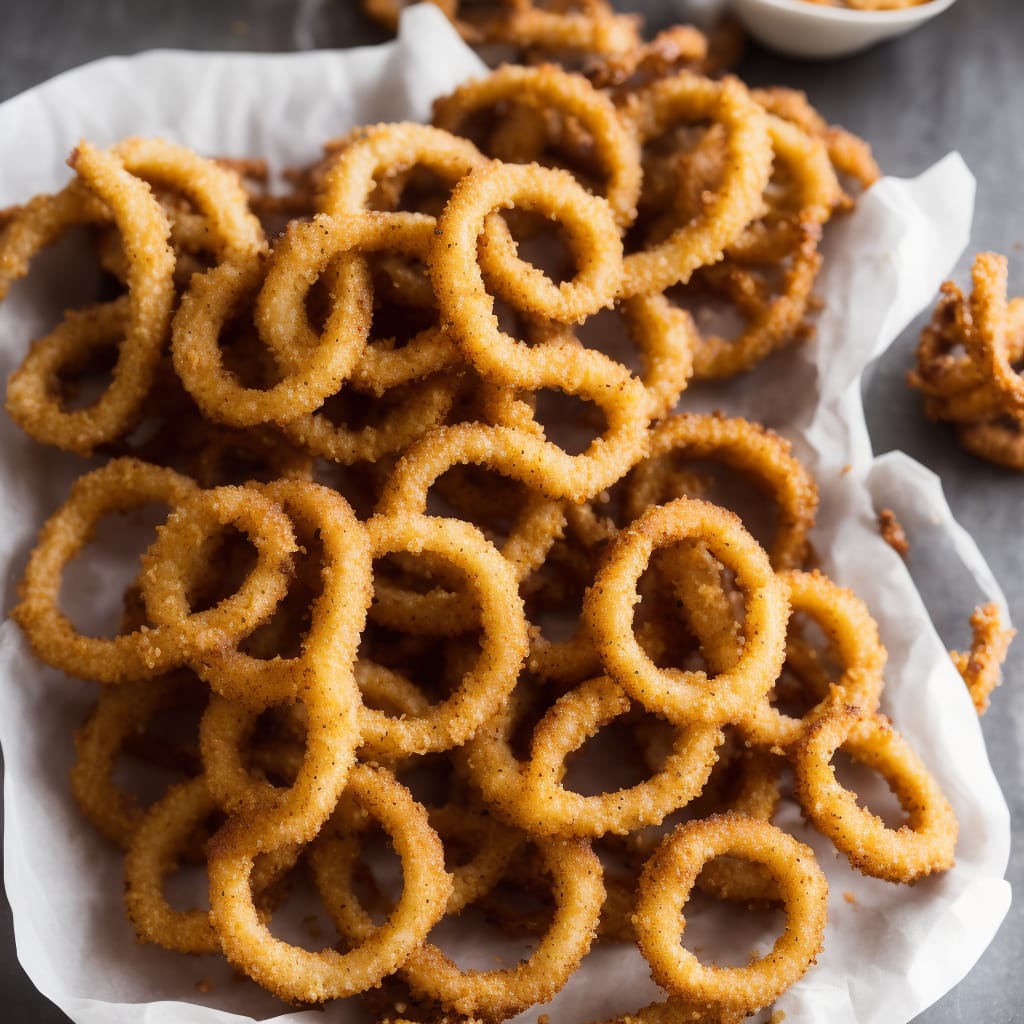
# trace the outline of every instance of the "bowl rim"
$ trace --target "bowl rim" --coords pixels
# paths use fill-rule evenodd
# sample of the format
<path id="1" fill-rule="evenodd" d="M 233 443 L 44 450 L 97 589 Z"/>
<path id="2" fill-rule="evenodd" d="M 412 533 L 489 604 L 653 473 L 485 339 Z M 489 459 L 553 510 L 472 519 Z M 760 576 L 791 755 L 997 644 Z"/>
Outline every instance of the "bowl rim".
<path id="1" fill-rule="evenodd" d="M 814 3 L 807 0 L 741 0 L 742 6 L 768 8 L 833 23 L 864 26 L 870 23 L 895 27 L 926 20 L 941 13 L 953 5 L 957 0 L 926 0 L 911 7 L 893 10 L 865 10 Z"/>

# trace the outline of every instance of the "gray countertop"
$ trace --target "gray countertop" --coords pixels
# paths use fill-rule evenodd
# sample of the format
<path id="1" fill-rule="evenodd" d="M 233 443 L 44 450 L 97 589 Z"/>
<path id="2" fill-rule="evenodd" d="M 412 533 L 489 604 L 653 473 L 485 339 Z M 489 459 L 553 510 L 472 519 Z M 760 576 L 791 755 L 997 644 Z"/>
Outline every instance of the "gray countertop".
<path id="1" fill-rule="evenodd" d="M 954 148 L 962 153 L 978 179 L 979 190 L 973 238 L 956 274 L 965 281 L 974 251 L 990 248 L 1010 255 L 1012 293 L 1024 294 L 1024 123 L 1020 114 L 1024 91 L 1024 4 L 1017 0 L 963 0 L 943 16 L 909 36 L 847 60 L 817 65 L 782 59 L 752 47 L 739 72 L 752 84 L 780 83 L 804 88 L 823 114 L 869 139 L 885 171 L 912 175 Z M 378 41 L 382 35 L 362 20 L 356 0 L 67 0 L 0 0 L 0 101 L 67 69 L 98 57 L 161 47 L 268 51 L 339 46 Z M 939 474 L 955 514 L 976 538 L 1001 581 L 1016 619 L 1024 621 L 1024 549 L 1014 524 L 1024 479 L 963 455 L 945 428 L 929 424 L 903 380 L 921 323 L 917 323 L 881 359 L 865 382 L 868 418 L 877 451 L 903 449 Z M 1016 902 L 988 952 L 959 986 L 918 1019 L 921 1024 L 948 1024 L 964 1021 L 1006 1024 L 1024 1019 L 1024 907 Z M 1014 847 L 1007 876 L 1016 891 L 1024 884 L 1024 644 L 1021 640 L 1011 653 L 1006 679 L 983 723 L 991 758 L 1006 794 L 1014 824 Z M 0 989 L 4 1021 L 50 1024 L 66 1019 L 35 991 L 17 964 L 7 900 L 0 907 Z M 645 10 L 654 28 L 666 20 L 664 0 L 621 0 L 617 6 Z M 965 620 L 937 623 L 949 645 L 961 645 L 967 640 Z M 17 140 L 4 140 L 4 160 L 17 153 Z M 927 551 L 912 556 L 920 565 L 927 560 Z"/>

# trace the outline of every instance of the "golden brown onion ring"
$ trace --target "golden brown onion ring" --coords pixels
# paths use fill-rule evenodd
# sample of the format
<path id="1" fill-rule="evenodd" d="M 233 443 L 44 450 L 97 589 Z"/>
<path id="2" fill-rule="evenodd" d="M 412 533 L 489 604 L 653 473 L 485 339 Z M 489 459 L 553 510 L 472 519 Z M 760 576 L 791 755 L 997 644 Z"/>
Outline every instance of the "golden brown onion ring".
<path id="1" fill-rule="evenodd" d="M 611 102 L 580 76 L 570 74 L 553 65 L 526 67 L 507 64 L 482 79 L 468 82 L 434 103 L 434 124 L 456 134 L 475 113 L 505 102 L 513 102 L 519 110 L 521 103 L 546 116 L 556 113 L 575 122 L 589 135 L 593 161 L 601 168 L 607 183 L 603 192 L 621 228 L 635 219 L 641 180 L 639 149 L 635 136 L 624 125 Z M 528 162 L 540 154 L 528 153 L 519 162 Z"/>
<path id="2" fill-rule="evenodd" d="M 663 291 L 675 283 L 686 282 L 697 268 L 715 263 L 755 217 L 770 176 L 772 153 L 766 115 L 735 78 L 715 82 L 683 71 L 673 78 L 657 82 L 642 92 L 630 111 L 642 142 L 647 143 L 681 120 L 698 122 L 709 119 L 726 127 L 728 161 L 714 200 L 695 220 L 676 229 L 666 240 L 625 257 L 624 278 L 619 294 L 624 297 Z"/>
<path id="3" fill-rule="evenodd" d="M 166 338 L 174 299 L 174 254 L 168 243 L 170 229 L 166 218 L 145 182 L 131 174 L 115 153 L 101 151 L 83 141 L 73 155 L 72 164 L 92 193 L 108 205 L 126 250 L 132 254 L 128 267 L 128 312 L 125 337 L 120 344 L 110 386 L 95 403 L 83 409 L 66 411 L 52 388 L 56 372 L 67 355 L 67 327 L 57 340 L 41 339 L 30 352 L 28 359 L 9 381 L 6 404 L 13 418 L 35 439 L 87 455 L 98 445 L 113 440 L 133 427 L 151 386 Z M 8 260 L 12 256 L 9 243 L 4 246 Z M 27 269 L 27 263 L 16 269 Z"/>
<path id="4" fill-rule="evenodd" d="M 740 715 L 768 692 L 781 670 L 785 651 L 785 626 L 789 611 L 784 588 L 772 570 L 766 555 L 731 513 L 702 501 L 683 498 L 651 509 L 622 532 L 609 547 L 604 563 L 585 599 L 584 616 L 607 673 L 648 710 L 681 725 L 700 722 L 717 726 Z M 702 540 L 715 557 L 736 574 L 738 585 L 745 593 L 744 645 L 735 665 L 710 679 L 704 671 L 660 670 L 642 650 L 633 632 L 634 606 L 639 602 L 636 586 L 654 551 L 683 540 Z"/>
<path id="5" fill-rule="evenodd" d="M 952 807 L 916 753 L 882 715 L 872 715 L 840 702 L 812 723 L 793 752 L 797 798 L 808 817 L 863 874 L 907 884 L 953 866 L 958 826 Z M 830 758 L 841 748 L 859 762 L 881 774 L 907 813 L 907 823 L 896 829 L 889 828 L 883 820 L 858 804 L 857 794 L 845 789 L 836 779 Z"/>
<path id="6" fill-rule="evenodd" d="M 811 849 L 767 822 L 730 813 L 687 823 L 666 838 L 643 870 L 634 923 L 639 945 L 652 970 L 653 978 L 673 995 L 696 1004 L 751 1013 L 771 1003 L 806 972 L 822 948 L 827 909 L 828 885 Z M 754 958 L 744 967 L 721 967 L 701 963 L 694 954 L 679 944 L 683 910 L 702 867 L 716 856 L 737 856 L 765 866 L 774 877 L 787 913 L 787 926 L 768 955 Z"/>

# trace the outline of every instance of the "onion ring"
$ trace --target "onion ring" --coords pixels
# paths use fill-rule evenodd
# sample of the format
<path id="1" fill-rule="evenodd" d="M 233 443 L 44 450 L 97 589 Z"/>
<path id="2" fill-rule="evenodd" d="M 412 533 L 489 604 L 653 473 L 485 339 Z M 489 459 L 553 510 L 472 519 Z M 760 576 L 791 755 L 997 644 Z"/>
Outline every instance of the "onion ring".
<path id="1" fill-rule="evenodd" d="M 729 813 L 682 825 L 664 841 L 643 870 L 634 923 L 638 942 L 656 981 L 674 995 L 697 1004 L 751 1013 L 770 1003 L 806 972 L 823 946 L 828 884 L 809 847 L 764 821 Z M 741 857 L 765 866 L 775 879 L 787 912 L 787 928 L 768 955 L 753 959 L 747 966 L 730 968 L 702 964 L 692 953 L 678 944 L 682 911 L 702 866 L 713 858 L 725 854 Z"/>
<path id="2" fill-rule="evenodd" d="M 662 291 L 674 284 L 687 281 L 697 268 L 718 262 L 729 245 L 736 241 L 756 214 L 769 179 L 771 167 L 771 143 L 766 115 L 736 79 L 714 82 L 684 71 L 672 78 L 658 82 L 643 91 L 631 112 L 641 141 L 647 143 L 681 118 L 698 121 L 708 118 L 725 126 L 727 134 L 728 168 L 714 201 L 695 221 L 676 230 L 660 244 L 625 257 L 621 297 Z"/>
<path id="3" fill-rule="evenodd" d="M 402 861 L 405 880 L 402 898 L 389 920 L 356 948 L 344 954 L 328 947 L 315 954 L 273 938 L 253 911 L 243 915 L 247 927 L 245 935 L 228 932 L 227 941 L 222 937 L 227 957 L 281 997 L 313 1003 L 354 994 L 376 984 L 395 969 L 429 931 L 443 913 L 452 882 L 444 871 L 442 847 L 424 812 L 401 785 L 383 769 L 356 764 L 349 775 L 348 790 L 388 830 Z M 311 861 L 320 890 L 327 890 L 331 877 L 338 868 L 329 846 L 316 848 Z M 223 928 L 220 918 L 224 910 L 210 892 L 214 922 Z M 211 890 L 218 884 L 211 869 Z"/>
<path id="4" fill-rule="evenodd" d="M 436 945 L 424 944 L 412 953 L 400 971 L 414 993 L 435 1000 L 459 1014 L 471 1017 L 480 1013 L 503 1020 L 534 1004 L 545 1002 L 560 990 L 591 945 L 597 926 L 604 895 L 601 864 L 586 842 L 545 839 L 536 841 L 546 871 L 550 874 L 555 904 L 553 920 L 533 954 L 513 967 L 488 971 L 459 969 Z M 350 906 L 348 920 L 335 922 L 355 942 L 372 930 L 372 919 Z"/>
<path id="5" fill-rule="evenodd" d="M 814 524 L 818 501 L 817 485 L 803 464 L 792 455 L 790 444 L 772 431 L 744 419 L 684 413 L 662 422 L 651 433 L 647 459 L 633 469 L 629 481 L 626 510 L 629 518 L 637 518 L 649 506 L 678 495 L 659 490 L 659 462 L 675 453 L 694 459 L 713 458 L 749 475 L 773 497 L 779 510 L 776 532 L 769 550 L 773 566 L 777 569 L 801 567 L 807 550 L 807 534 Z"/>
<path id="6" fill-rule="evenodd" d="M 428 256 L 428 268 L 444 322 L 449 325 L 467 357 L 482 374 L 518 387 L 539 387 L 553 383 L 538 355 L 500 330 L 483 277 L 487 269 L 501 295 L 518 308 L 564 323 L 579 321 L 611 303 L 621 272 L 621 243 L 607 203 L 586 193 L 569 174 L 532 165 L 493 164 L 472 172 L 457 185 L 438 223 Z M 575 279 L 556 286 L 537 268 L 524 263 L 514 253 L 510 236 L 495 237 L 493 212 L 510 207 L 537 209 L 566 225 L 579 266 Z M 486 229 L 488 244 L 478 256 L 478 241 Z M 489 260 L 482 268 L 479 257 Z"/>
<path id="7" fill-rule="evenodd" d="M 645 781 L 627 789 L 586 796 L 567 790 L 560 781 L 560 771 L 566 757 L 611 720 L 628 712 L 631 703 L 618 685 L 606 678 L 596 678 L 580 685 L 559 699 L 534 730 L 530 759 L 523 767 L 513 803 L 501 803 L 501 811 L 532 834 L 572 836 L 581 838 L 598 837 L 610 832 L 624 834 L 647 825 L 659 824 L 667 815 L 685 806 L 701 791 L 717 758 L 716 749 L 724 740 L 720 731 L 711 726 L 696 725 L 680 731 L 660 771 Z"/>
<path id="8" fill-rule="evenodd" d="M 167 220 L 145 183 L 132 175 L 114 153 L 101 151 L 83 142 L 72 156 L 72 164 L 95 195 L 109 206 L 127 252 L 133 253 L 128 272 L 129 311 L 126 336 L 120 345 L 111 385 L 91 407 L 67 412 L 53 393 L 51 381 L 66 352 L 66 335 L 36 343 L 27 360 L 8 383 L 6 405 L 10 413 L 23 429 L 38 440 L 87 455 L 98 445 L 114 439 L 132 426 L 152 383 L 169 325 L 174 295 L 172 277 L 174 254 L 167 242 L 170 230 Z"/>
<path id="9" fill-rule="evenodd" d="M 603 170 L 607 180 L 604 195 L 619 225 L 624 227 L 634 220 L 641 181 L 639 149 L 636 139 L 623 124 L 612 103 L 585 80 L 551 65 L 527 67 L 506 64 L 483 79 L 468 82 L 434 103 L 434 125 L 456 134 L 470 117 L 483 109 L 505 102 L 528 104 L 529 108 L 546 114 L 557 113 L 578 123 L 590 136 L 594 152 L 592 158 Z M 522 163 L 534 159 L 537 154 L 530 154 Z"/>
<path id="10" fill-rule="evenodd" d="M 797 798 L 808 817 L 821 832 L 830 838 L 856 869 L 866 875 L 909 884 L 932 873 L 950 869 L 958 833 L 957 820 L 948 801 L 911 747 L 882 716 L 868 714 L 853 706 L 839 703 L 812 723 L 795 748 L 793 758 Z M 861 763 L 881 773 L 908 814 L 907 824 L 892 830 L 879 818 L 858 804 L 856 795 L 839 785 L 829 760 L 840 747 Z"/>
<path id="11" fill-rule="evenodd" d="M 608 549 L 605 561 L 585 599 L 584 614 L 607 673 L 647 709 L 681 725 L 697 721 L 716 726 L 733 719 L 767 693 L 781 669 L 784 656 L 787 604 L 784 589 L 771 569 L 767 557 L 732 514 L 701 501 L 683 498 L 650 510 L 619 535 Z M 744 650 L 735 666 L 709 680 L 704 672 L 658 669 L 640 647 L 632 630 L 633 606 L 640 600 L 635 587 L 654 549 L 692 537 L 701 537 L 715 556 L 736 573 L 740 586 L 747 590 Z"/>
<path id="12" fill-rule="evenodd" d="M 351 584 L 342 568 L 346 555 L 353 543 L 352 535 L 362 529 L 352 522 L 349 506 L 337 492 L 312 482 L 279 480 L 271 484 L 251 488 L 279 507 L 292 519 L 310 531 L 318 531 L 323 548 L 322 591 L 313 604 L 309 628 L 295 657 L 265 660 L 234 650 L 218 650 L 192 660 L 193 667 L 214 692 L 258 711 L 277 704 L 295 701 L 302 692 L 308 660 L 314 655 L 344 664 L 345 649 L 353 628 L 348 588 Z M 161 563 L 168 578 L 188 578 L 176 552 Z"/>
<path id="13" fill-rule="evenodd" d="M 110 639 L 92 638 L 81 635 L 59 609 L 58 599 L 64 567 L 84 548 L 98 520 L 113 511 L 123 511 L 158 502 L 176 507 L 197 491 L 194 482 L 179 474 L 130 459 L 118 459 L 76 480 L 64 505 L 45 524 L 27 565 L 20 589 L 21 599 L 10 615 L 20 624 L 38 657 L 49 665 L 79 677 L 109 683 L 151 678 L 181 664 L 186 653 L 180 642 L 174 643 L 175 631 L 169 628 L 141 629 Z M 223 642 L 223 635 L 216 636 L 216 643 Z"/>
<path id="14" fill-rule="evenodd" d="M 278 507 L 250 487 L 223 487 L 188 495 L 158 531 L 156 540 L 142 558 L 141 590 L 149 619 L 164 630 L 161 645 L 171 648 L 182 661 L 197 657 L 193 652 L 219 651 L 268 619 L 287 590 L 292 554 L 297 548 L 291 524 Z M 257 549 L 257 563 L 237 592 L 206 612 L 191 612 L 186 582 L 197 577 L 206 555 L 205 542 L 219 527 L 234 525 L 246 533 Z"/>
<path id="15" fill-rule="evenodd" d="M 372 518 L 367 525 L 376 558 L 395 550 L 436 552 L 460 568 L 474 595 L 484 636 L 476 664 L 449 698 L 417 716 L 396 718 L 366 707 L 361 711 L 360 725 L 363 744 L 371 750 L 392 755 L 444 750 L 463 744 L 497 710 L 513 688 L 528 647 L 526 624 L 512 569 L 474 527 L 464 522 L 408 514 Z"/>
<path id="16" fill-rule="evenodd" d="M 196 694 L 178 674 L 105 688 L 85 724 L 76 735 L 76 759 L 71 772 L 72 793 L 89 822 L 106 838 L 125 850 L 146 813 L 138 799 L 115 784 L 113 777 L 116 758 L 132 735 L 140 731 L 149 719 L 161 710 L 196 704 Z"/>
<path id="17" fill-rule="evenodd" d="M 344 511 L 344 524 L 336 524 L 344 537 L 344 553 L 332 570 L 344 574 L 348 583 L 347 613 L 340 619 L 334 640 L 336 656 L 329 663 L 319 658 L 317 649 L 308 650 L 301 698 L 307 715 L 306 753 L 291 787 L 282 792 L 267 793 L 257 786 L 254 800 L 250 798 L 212 839 L 209 857 L 211 919 L 229 961 L 288 998 L 310 1001 L 326 998 L 334 985 L 349 984 L 337 974 L 338 954 L 331 949 L 313 955 L 272 937 L 261 922 L 253 900 L 252 873 L 257 856 L 310 842 L 333 812 L 350 776 L 372 770 L 352 767 L 359 739 L 358 718 L 361 701 L 352 670 L 370 596 L 371 562 L 369 539 L 349 509 Z"/>
<path id="18" fill-rule="evenodd" d="M 219 953 L 219 942 L 206 911 L 197 909 L 183 912 L 172 910 L 163 895 L 163 878 L 172 871 L 188 837 L 216 809 L 202 776 L 171 789 L 146 815 L 129 846 L 125 862 L 125 902 L 128 914 L 140 941 L 156 943 L 164 948 L 188 954 Z"/>

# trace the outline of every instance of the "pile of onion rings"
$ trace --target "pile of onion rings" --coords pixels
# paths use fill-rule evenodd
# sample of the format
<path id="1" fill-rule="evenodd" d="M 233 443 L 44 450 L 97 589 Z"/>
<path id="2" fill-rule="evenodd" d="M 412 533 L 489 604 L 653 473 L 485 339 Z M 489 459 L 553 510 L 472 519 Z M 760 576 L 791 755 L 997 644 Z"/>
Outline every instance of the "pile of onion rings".
<path id="1" fill-rule="evenodd" d="M 977 255 L 972 272 L 973 291 L 967 298 L 954 282 L 946 282 L 931 322 L 923 332 L 917 348 L 917 366 L 908 376 L 908 382 L 925 395 L 925 413 L 931 420 L 955 424 L 957 440 L 969 452 L 995 464 L 1020 471 L 1024 469 L 1024 380 L 1017 369 L 1024 355 L 1024 298 L 1007 299 L 1007 260 L 990 252 Z"/>
<path id="2" fill-rule="evenodd" d="M 0 241 L 0 297 L 41 251 L 76 226 L 88 230 L 102 281 L 97 299 L 33 343 L 8 385 L 7 410 L 34 440 L 104 461 L 80 477 L 41 531 L 12 613 L 40 660 L 98 688 L 94 708 L 77 737 L 72 789 L 86 819 L 125 855 L 124 908 L 140 940 L 182 953 L 217 953 L 263 988 L 293 1005 L 359 997 L 378 1019 L 502 1021 L 554 997 L 596 943 L 636 943 L 667 999 L 639 1013 L 644 1020 L 736 1021 L 771 1004 L 810 969 L 823 944 L 829 888 L 811 850 L 771 822 L 791 798 L 861 873 L 907 884 L 953 865 L 957 820 L 929 770 L 879 711 L 886 655 L 869 609 L 815 568 L 810 540 L 818 487 L 781 437 L 743 419 L 674 411 L 692 380 L 744 373 L 779 347 L 804 337 L 823 228 L 875 174 L 866 151 L 821 122 L 797 93 L 753 93 L 736 79 L 707 77 L 700 35 L 682 29 L 645 47 L 604 4 L 518 3 L 459 25 L 483 40 L 603 54 L 587 78 L 551 65 L 507 66 L 437 102 L 435 125 L 369 125 L 327 145 L 324 160 L 294 172 L 289 196 L 268 196 L 259 162 L 215 161 L 161 140 L 129 139 L 106 150 L 80 144 L 68 186 L 5 215 Z M 102 519 L 155 505 L 166 510 L 124 593 L 122 623 L 111 638 L 84 634 L 60 608 L 66 569 L 87 550 Z M 723 968 L 686 949 L 682 908 L 692 898 L 783 906 L 788 922 L 769 954 Z M 469 933 L 482 918 L 535 945 L 511 967 L 461 968 L 431 940 L 434 926 L 457 915 Z M 836 779 L 831 758 L 841 748 L 888 781 L 908 812 L 904 826 L 888 827 Z M 337 934 L 311 948 L 274 930 L 292 884 L 313 891 Z M 157 766 L 176 778 L 154 801 L 127 789 L 115 768 L 125 759 Z M 177 870 L 203 874 L 208 899 L 182 910 L 166 893 Z M 727 341 L 706 314 L 715 301 L 740 314 L 744 328 Z M 986 631 L 989 654 L 963 667 L 980 694 L 1001 640 Z M 380 870 L 379 831 L 399 857 L 401 885 Z M 590 741 L 615 751 L 580 785 Z M 582 415 L 549 414 L 551 399 L 583 404 Z M 615 321 L 621 346 L 604 345 L 603 317 Z"/>

